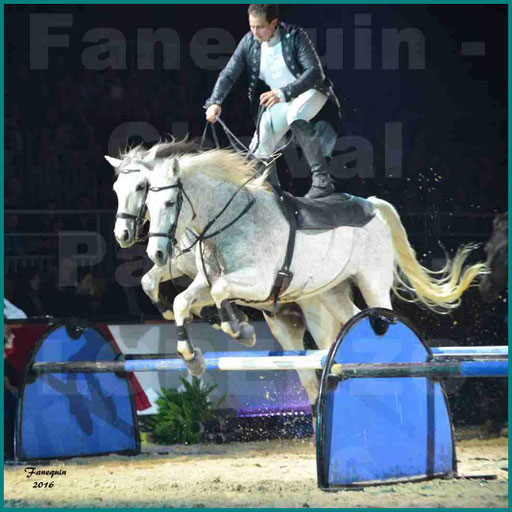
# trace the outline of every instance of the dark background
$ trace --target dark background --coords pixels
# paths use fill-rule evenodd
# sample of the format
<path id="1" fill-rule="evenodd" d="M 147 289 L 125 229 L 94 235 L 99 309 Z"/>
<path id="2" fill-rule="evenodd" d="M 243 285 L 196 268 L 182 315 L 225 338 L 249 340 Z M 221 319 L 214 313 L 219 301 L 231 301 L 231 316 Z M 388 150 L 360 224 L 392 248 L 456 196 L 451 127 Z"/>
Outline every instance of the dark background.
<path id="1" fill-rule="evenodd" d="M 200 136 L 205 123 L 203 105 L 211 91 L 219 71 L 199 69 L 190 56 L 189 43 L 198 30 L 208 27 L 224 27 L 238 42 L 248 29 L 246 5 L 43 6 L 9 5 L 5 7 L 6 118 L 5 197 L 6 219 L 6 295 L 19 303 L 34 287 L 48 290 L 36 307 L 28 305 L 33 314 L 153 314 L 154 310 L 137 287 L 120 286 L 115 269 L 130 256 L 148 269 L 143 247 L 121 252 L 112 237 L 113 215 L 117 205 L 112 185 L 115 176 L 102 155 L 109 152 L 109 138 L 121 123 L 146 120 L 161 134 Z M 420 258 L 429 265 L 461 243 L 486 241 L 490 233 L 493 212 L 507 210 L 507 6 L 447 6 L 281 5 L 281 19 L 317 31 L 317 46 L 320 57 L 326 52 L 326 28 L 343 28 L 343 69 L 325 69 L 343 105 L 343 134 L 367 138 L 374 148 L 374 177 L 337 179 L 337 189 L 365 197 L 376 194 L 397 206 Z M 79 268 L 75 286 L 62 287 L 56 280 L 59 232 L 64 231 L 97 231 L 106 239 L 107 255 L 100 265 Z M 29 69 L 29 13 L 73 13 L 73 27 L 50 29 L 52 33 L 69 34 L 70 47 L 49 49 L 49 70 Z M 127 70 L 84 70 L 81 53 L 94 44 L 82 41 L 86 31 L 100 26 L 121 30 L 127 42 Z M 424 34 L 426 45 L 426 70 L 409 70 L 406 47 L 401 49 L 400 70 L 382 70 L 381 29 L 415 27 Z M 156 47 L 154 71 L 136 69 L 137 28 L 173 28 L 180 34 L 180 69 L 163 69 L 161 48 Z M 245 80 L 242 76 L 224 104 L 223 116 L 230 128 L 243 137 L 254 130 L 245 93 Z M 384 179 L 384 124 L 388 122 L 402 122 L 402 178 Z M 354 16 L 359 13 L 372 13 L 372 70 L 356 70 L 354 62 Z M 284 158 L 280 169 L 285 187 L 301 196 L 309 186 L 307 179 L 289 180 Z M 471 57 L 460 54 L 462 41 L 485 41 L 485 56 Z M 485 309 L 502 319 L 503 303 Z M 446 325 L 436 317 L 436 325 Z"/>
<path id="2" fill-rule="evenodd" d="M 425 205 L 437 204 L 440 208 L 490 212 L 506 210 L 507 160 L 507 23 L 506 6 L 316 6 L 282 5 L 281 19 L 317 30 L 319 55 L 325 54 L 326 28 L 344 28 L 343 69 L 325 69 L 344 105 L 344 135 L 360 135 L 370 140 L 374 146 L 376 178 L 363 181 L 357 178 L 341 181 L 339 188 L 366 196 L 375 193 L 388 198 L 406 211 L 418 209 L 418 199 Z M 196 31 L 208 27 L 223 27 L 238 41 L 248 29 L 245 5 L 145 6 L 93 6 L 6 6 L 6 87 L 7 141 L 21 132 L 24 144 L 22 155 L 12 163 L 12 148 L 8 155 L 6 181 L 20 176 L 20 166 L 24 167 L 23 200 L 8 188 L 5 207 L 44 207 L 50 198 L 60 207 L 75 207 L 88 196 L 90 207 L 115 208 L 115 198 L 110 189 L 112 177 L 102 158 L 113 130 L 123 122 L 147 120 L 163 135 L 172 131 L 172 122 L 187 122 L 191 136 L 200 135 L 204 122 L 203 106 L 219 72 L 201 69 L 191 60 L 188 43 Z M 51 33 L 69 34 L 70 48 L 51 48 L 49 70 L 29 69 L 29 16 L 31 12 L 73 13 L 72 28 L 52 28 Z M 82 51 L 94 44 L 82 41 L 88 29 L 102 27 L 117 28 L 127 40 L 128 70 L 85 71 L 81 58 Z M 415 27 L 423 32 L 426 43 L 426 70 L 409 70 L 404 46 L 399 70 L 382 70 L 381 29 Z M 136 29 L 170 27 L 180 33 L 181 61 L 179 70 L 162 70 L 162 54 L 157 45 L 154 70 L 136 70 Z M 392 121 L 403 122 L 403 177 L 383 183 L 383 124 Z M 356 70 L 354 63 L 354 14 L 372 13 L 373 70 Z M 242 77 L 226 102 L 223 115 L 238 135 L 251 135 L 252 129 Z M 462 41 L 484 41 L 486 46 L 485 57 L 461 56 Z M 55 175 L 67 174 L 87 186 L 61 193 Z M 57 182 L 44 191 L 33 187 L 36 177 Z M 97 181 L 97 194 L 91 194 L 91 181 Z M 434 182 L 434 175 L 441 176 L 441 182 Z"/>

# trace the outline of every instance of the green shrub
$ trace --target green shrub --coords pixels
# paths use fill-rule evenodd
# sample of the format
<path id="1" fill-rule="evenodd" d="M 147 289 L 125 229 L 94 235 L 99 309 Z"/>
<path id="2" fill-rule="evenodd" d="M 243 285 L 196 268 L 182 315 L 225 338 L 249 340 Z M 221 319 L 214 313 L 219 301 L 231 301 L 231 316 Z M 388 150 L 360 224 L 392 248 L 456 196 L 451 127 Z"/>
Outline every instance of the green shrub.
<path id="1" fill-rule="evenodd" d="M 218 386 L 214 385 L 201 385 L 201 381 L 194 376 L 191 383 L 180 376 L 184 389 L 163 389 L 161 396 L 157 399 L 158 411 L 156 416 L 152 419 L 151 424 L 155 441 L 159 444 L 190 444 L 199 443 L 202 439 L 204 422 L 213 417 L 213 412 L 222 402 L 226 398 L 225 393 L 214 406 L 208 396 Z"/>

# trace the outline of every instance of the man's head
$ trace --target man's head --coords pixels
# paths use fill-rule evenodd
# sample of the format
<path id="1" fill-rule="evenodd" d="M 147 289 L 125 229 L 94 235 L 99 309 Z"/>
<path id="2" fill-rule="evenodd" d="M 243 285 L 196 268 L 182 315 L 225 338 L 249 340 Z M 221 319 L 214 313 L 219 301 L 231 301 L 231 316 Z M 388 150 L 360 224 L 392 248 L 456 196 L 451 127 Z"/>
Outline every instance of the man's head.
<path id="1" fill-rule="evenodd" d="M 269 40 L 274 33 L 278 23 L 279 12 L 277 5 L 269 4 L 251 4 L 248 9 L 249 21 L 250 28 L 255 38 L 261 43 Z"/>

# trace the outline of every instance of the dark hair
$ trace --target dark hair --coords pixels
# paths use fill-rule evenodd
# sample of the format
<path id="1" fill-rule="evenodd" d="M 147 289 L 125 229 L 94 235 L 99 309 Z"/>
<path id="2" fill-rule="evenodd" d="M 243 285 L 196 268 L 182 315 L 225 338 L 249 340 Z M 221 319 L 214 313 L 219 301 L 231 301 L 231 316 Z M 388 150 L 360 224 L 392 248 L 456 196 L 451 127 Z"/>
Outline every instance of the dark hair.
<path id="1" fill-rule="evenodd" d="M 271 23 L 270 22 L 279 17 L 279 9 L 278 5 L 272 4 L 250 4 L 248 10 L 248 14 L 257 17 L 261 16 L 265 16 L 267 22 Z"/>

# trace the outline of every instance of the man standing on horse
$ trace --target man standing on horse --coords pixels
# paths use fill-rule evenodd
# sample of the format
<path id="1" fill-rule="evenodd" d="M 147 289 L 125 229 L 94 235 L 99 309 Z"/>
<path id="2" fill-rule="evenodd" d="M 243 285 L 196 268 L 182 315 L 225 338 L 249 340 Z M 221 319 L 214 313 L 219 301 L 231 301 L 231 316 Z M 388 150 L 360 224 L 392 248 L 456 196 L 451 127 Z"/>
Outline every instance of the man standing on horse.
<path id="1" fill-rule="evenodd" d="M 213 124 L 221 112 L 222 103 L 242 71 L 248 71 L 248 96 L 252 107 L 257 106 L 265 111 L 258 118 L 259 122 L 250 147 L 255 157 L 263 161 L 272 155 L 287 132 L 291 130 L 302 149 L 312 174 L 312 187 L 305 197 L 311 199 L 328 196 L 335 191 L 326 158 L 332 152 L 338 131 L 340 118 L 340 106 L 330 81 L 325 77 L 320 60 L 308 35 L 302 28 L 280 22 L 277 5 L 251 4 L 248 9 L 250 30 L 240 42 L 230 60 L 218 77 L 211 96 L 206 102 L 206 119 Z M 271 90 L 260 92 L 265 85 Z M 322 120 L 329 115 L 331 121 Z M 311 122 L 314 118 L 315 127 Z"/>

